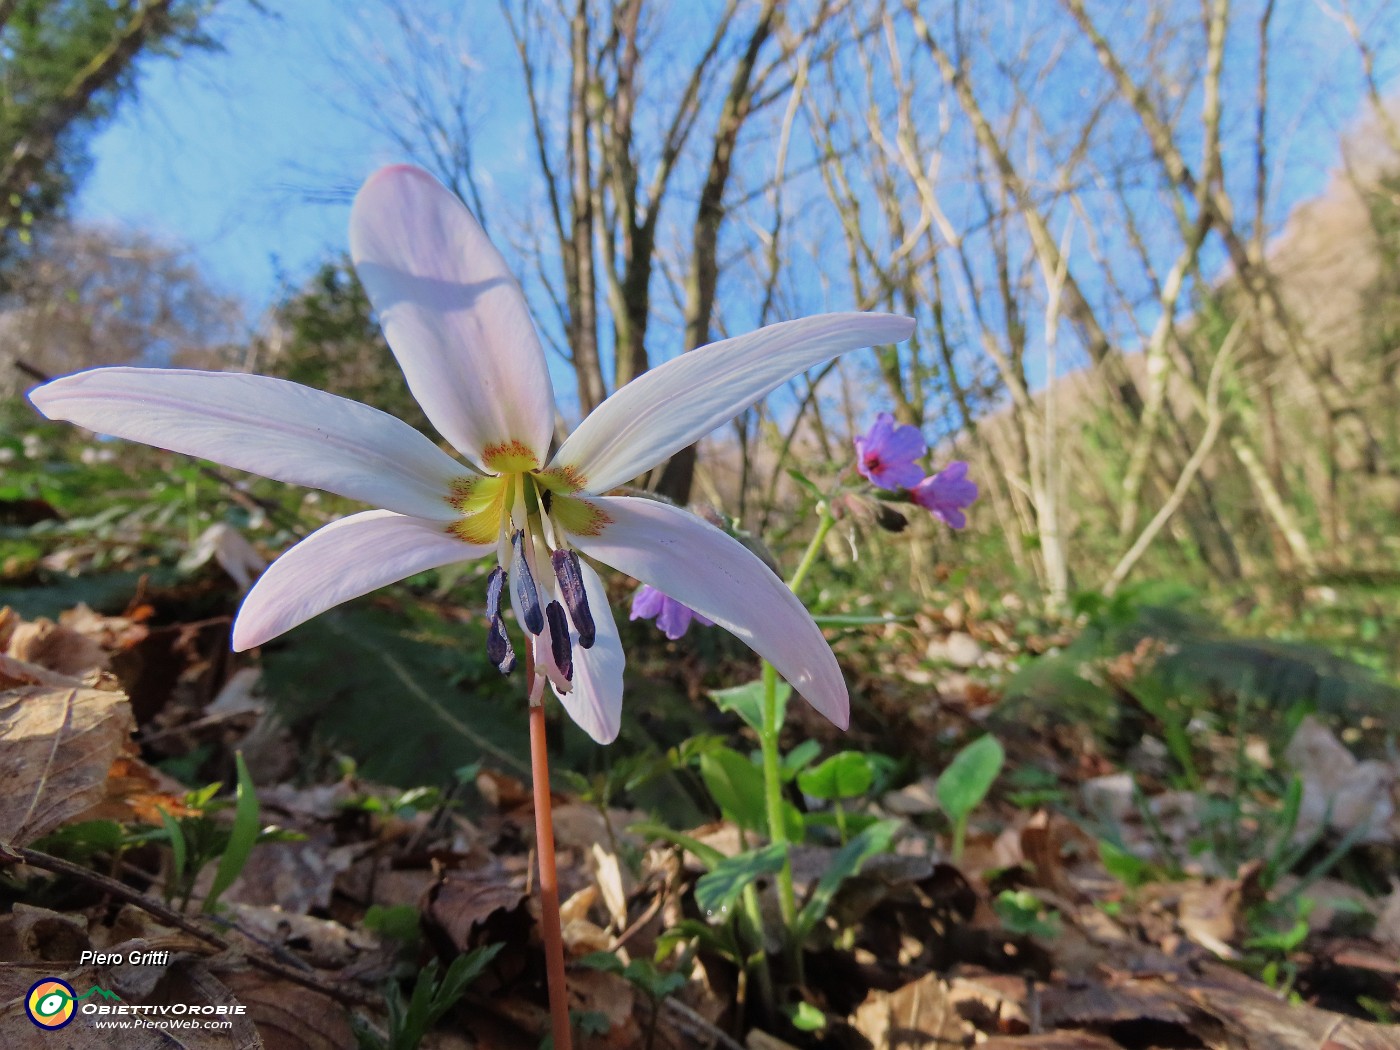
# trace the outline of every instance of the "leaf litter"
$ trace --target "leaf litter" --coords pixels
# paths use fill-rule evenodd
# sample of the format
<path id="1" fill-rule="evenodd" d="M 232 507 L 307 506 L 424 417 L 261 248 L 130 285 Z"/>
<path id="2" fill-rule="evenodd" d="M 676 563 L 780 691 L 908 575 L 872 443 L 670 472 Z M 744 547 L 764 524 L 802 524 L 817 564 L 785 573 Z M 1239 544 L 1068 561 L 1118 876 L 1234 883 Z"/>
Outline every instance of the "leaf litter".
<path id="1" fill-rule="evenodd" d="M 490 944 L 501 948 L 420 1045 L 536 1047 L 548 1027 L 533 884 L 530 794 L 511 768 L 487 760 L 450 788 L 423 792 L 366 781 L 351 767 L 323 783 L 299 780 L 299 737 L 264 701 L 258 668 L 219 656 L 226 620 L 151 628 L 145 603 L 113 618 L 78 607 L 49 622 L 0 612 L 0 845 L 8 910 L 0 919 L 0 1021 L 12 1046 L 47 1045 L 17 1011 L 36 973 L 113 989 L 126 1003 L 242 1003 L 248 1010 L 233 1031 L 193 1042 L 71 1030 L 70 1046 L 353 1047 L 359 1031 L 387 1033 L 386 987 Z M 1199 841 L 1207 819 L 1195 794 L 1121 772 L 1097 749 L 1058 729 L 1028 746 L 1008 736 L 1008 767 L 1042 766 L 1053 789 L 1042 804 L 985 806 L 972 823 L 960 861 L 951 861 L 935 776 L 914 777 L 864 805 L 863 816 L 891 821 L 892 841 L 836 887 L 809 936 L 804 999 L 825 1021 L 819 1045 L 839 1047 L 961 1046 L 1128 1050 L 1164 1047 L 1400 1049 L 1400 1030 L 1364 1018 L 1400 1009 L 1400 878 L 1372 897 L 1324 874 L 1299 885 L 1200 848 L 1170 871 L 1173 845 Z M 781 1047 L 812 1038 L 771 1019 L 759 1028 L 746 1022 L 735 968 L 704 950 L 691 954 L 688 980 L 658 1004 L 622 975 L 584 962 L 602 952 L 622 962 L 654 958 L 667 933 L 701 920 L 695 897 L 704 867 L 690 850 L 639 833 L 647 816 L 557 792 L 557 833 L 573 1009 L 587 1024 L 584 1045 L 604 1047 Z M 1258 827 L 1287 850 L 1322 852 L 1345 836 L 1394 858 L 1400 842 L 1394 811 L 1395 763 L 1360 761 L 1320 722 L 1300 726 L 1288 754 L 1300 783 L 1298 815 L 1289 828 Z M 212 916 L 167 898 L 173 855 L 166 822 L 208 818 L 227 832 L 233 808 L 213 809 L 146 759 L 232 780 L 235 749 L 255 768 L 263 834 Z M 962 616 L 928 628 L 930 651 L 951 665 L 938 708 L 905 710 L 904 719 L 962 720 L 963 740 L 976 739 L 998 696 L 964 677 L 967 665 L 1004 659 L 1011 635 Z M 1261 904 L 1308 895 L 1321 901 L 1286 954 L 1293 976 L 1271 985 L 1244 971 Z M 810 846 L 792 854 L 799 900 L 810 900 L 839 857 L 837 847 Z M 750 833 L 726 820 L 689 831 L 696 848 L 736 857 Z M 83 951 L 168 951 L 160 966 L 74 966 Z M 1061 801 L 1077 794 L 1101 823 L 1088 825 Z M 210 864 L 191 888 L 196 902 L 214 877 Z M 1117 842 L 1106 850 L 1101 828 L 1111 826 Z M 768 886 L 762 907 L 777 911 Z"/>

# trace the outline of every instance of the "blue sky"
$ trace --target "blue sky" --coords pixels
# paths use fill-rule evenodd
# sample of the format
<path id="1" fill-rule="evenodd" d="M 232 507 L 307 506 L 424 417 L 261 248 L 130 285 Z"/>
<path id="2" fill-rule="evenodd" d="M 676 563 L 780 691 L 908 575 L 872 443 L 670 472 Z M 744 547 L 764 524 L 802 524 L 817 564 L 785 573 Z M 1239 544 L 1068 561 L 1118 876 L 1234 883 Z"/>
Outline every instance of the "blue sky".
<path id="1" fill-rule="evenodd" d="M 94 141 L 94 167 L 77 203 L 79 218 L 139 227 L 192 248 L 215 283 L 249 303 L 251 324 L 286 284 L 298 285 L 321 258 L 345 249 L 349 197 L 362 178 L 382 162 L 399 159 L 378 133 L 346 113 L 358 102 L 348 80 L 371 66 L 363 56 L 379 38 L 371 24 L 346 24 L 347 12 L 365 6 L 348 0 L 302 0 L 280 5 L 277 15 L 260 15 L 243 2 L 228 0 L 209 28 L 224 50 L 147 63 L 138 95 Z M 1340 28 L 1290 5 L 1284 5 L 1279 19 L 1306 17 L 1323 36 L 1283 32 L 1283 38 L 1301 43 L 1307 54 L 1276 53 L 1274 77 L 1281 98 L 1295 96 L 1311 115 L 1309 133 L 1289 134 L 1273 159 L 1287 158 L 1283 197 L 1293 201 L 1318 191 L 1335 154 L 1335 131 L 1347 124 L 1360 96 L 1353 76 L 1318 67 L 1318 54 L 1346 52 Z M 460 0 L 459 12 L 478 81 L 491 85 L 489 103 L 479 114 L 478 155 L 506 192 L 489 194 L 527 217 L 539 185 L 528 154 L 516 62 L 493 2 Z M 670 29 L 695 14 L 682 7 L 664 16 Z M 1394 63 L 1382 40 L 1382 73 Z M 1319 76 L 1298 78 L 1301 69 L 1318 69 Z M 681 54 L 670 65 L 685 65 Z"/>
<path id="2" fill-rule="evenodd" d="M 299 0 L 274 17 L 260 16 L 240 4 L 228 4 L 213 27 L 224 51 L 188 55 L 180 61 L 152 60 L 143 71 L 140 98 L 126 106 L 94 142 L 94 166 L 77 204 L 80 218 L 136 226 L 193 248 L 215 281 L 256 306 L 268 303 L 285 275 L 295 282 L 324 254 L 345 249 L 348 202 L 316 203 L 307 199 L 322 192 L 341 195 L 375 164 L 374 135 L 330 103 L 339 89 L 325 52 L 333 35 L 337 0 Z"/>

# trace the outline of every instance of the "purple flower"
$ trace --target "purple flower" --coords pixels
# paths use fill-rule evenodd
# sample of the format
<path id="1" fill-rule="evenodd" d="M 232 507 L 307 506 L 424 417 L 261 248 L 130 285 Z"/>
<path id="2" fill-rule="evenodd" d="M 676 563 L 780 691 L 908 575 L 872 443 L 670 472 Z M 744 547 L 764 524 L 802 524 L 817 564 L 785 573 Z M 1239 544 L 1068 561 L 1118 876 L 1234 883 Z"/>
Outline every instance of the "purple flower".
<path id="1" fill-rule="evenodd" d="M 977 484 L 967 479 L 968 463 L 961 461 L 954 461 L 937 474 L 925 478 L 912 488 L 912 499 L 954 529 L 961 529 L 967 525 L 963 510 L 977 499 L 979 492 Z"/>
<path id="2" fill-rule="evenodd" d="M 857 467 L 859 473 L 879 487 L 887 490 L 912 489 L 923 477 L 923 471 L 915 462 L 926 454 L 926 445 L 919 430 L 913 426 L 896 424 L 891 413 L 880 413 L 868 433 L 854 438 L 858 456 Z"/>
<path id="3" fill-rule="evenodd" d="M 714 626 L 713 621 L 653 587 L 643 584 L 636 591 L 633 598 L 629 619 L 655 619 L 656 625 L 670 640 L 676 640 L 685 635 L 692 621 L 704 626 Z"/>

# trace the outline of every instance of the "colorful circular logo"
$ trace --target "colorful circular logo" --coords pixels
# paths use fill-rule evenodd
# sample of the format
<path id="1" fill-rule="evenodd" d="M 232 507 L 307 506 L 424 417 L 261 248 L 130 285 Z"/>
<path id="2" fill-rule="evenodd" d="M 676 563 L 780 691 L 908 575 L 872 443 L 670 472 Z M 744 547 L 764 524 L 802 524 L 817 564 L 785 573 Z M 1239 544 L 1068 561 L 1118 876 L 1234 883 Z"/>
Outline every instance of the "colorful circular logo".
<path id="1" fill-rule="evenodd" d="M 37 1026 L 44 1029 L 58 1029 L 67 1025 L 74 1019 L 76 993 L 68 983 L 60 979 L 46 978 L 35 983 L 28 992 L 25 1003 L 26 1012 L 30 1020 Z"/>

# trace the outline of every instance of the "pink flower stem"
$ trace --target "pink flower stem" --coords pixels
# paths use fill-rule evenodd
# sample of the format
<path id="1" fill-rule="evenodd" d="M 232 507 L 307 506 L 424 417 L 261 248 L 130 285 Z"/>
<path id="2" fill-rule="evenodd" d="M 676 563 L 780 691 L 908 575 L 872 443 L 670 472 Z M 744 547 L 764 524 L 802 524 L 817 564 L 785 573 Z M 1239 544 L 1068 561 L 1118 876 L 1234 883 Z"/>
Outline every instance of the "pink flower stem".
<path id="1" fill-rule="evenodd" d="M 554 1050 L 572 1050 L 572 1041 L 558 889 L 543 697 L 543 678 L 535 676 L 530 650 L 527 645 L 526 676 L 531 683 L 529 722 L 540 900 L 542 909 L 541 934 L 544 942 L 547 982 Z"/>

